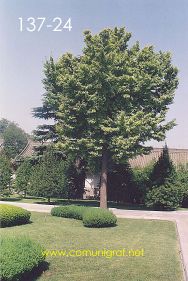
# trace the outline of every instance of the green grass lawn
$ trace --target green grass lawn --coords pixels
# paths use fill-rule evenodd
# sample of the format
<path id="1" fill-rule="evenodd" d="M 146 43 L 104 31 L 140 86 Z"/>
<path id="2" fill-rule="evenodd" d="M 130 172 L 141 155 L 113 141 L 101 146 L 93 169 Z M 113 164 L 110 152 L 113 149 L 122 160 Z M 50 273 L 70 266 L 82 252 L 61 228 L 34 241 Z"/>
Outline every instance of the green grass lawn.
<path id="1" fill-rule="evenodd" d="M 175 224 L 171 222 L 166 221 L 122 219 L 118 219 L 118 227 L 99 229 L 84 228 L 82 221 L 53 217 L 49 214 L 37 213 L 33 212 L 31 217 L 32 223 L 27 225 L 17 226 L 1 229 L 1 237 L 10 235 L 16 236 L 25 235 L 36 240 L 48 250 L 75 249 L 120 249 L 124 248 L 129 249 L 144 249 L 144 256 L 136 257 L 112 257 L 110 260 L 105 257 L 48 257 L 49 269 L 43 272 L 37 279 L 37 281 L 81 281 L 104 280 L 115 281 L 113 280 L 124 281 L 183 281 L 182 274 Z"/>

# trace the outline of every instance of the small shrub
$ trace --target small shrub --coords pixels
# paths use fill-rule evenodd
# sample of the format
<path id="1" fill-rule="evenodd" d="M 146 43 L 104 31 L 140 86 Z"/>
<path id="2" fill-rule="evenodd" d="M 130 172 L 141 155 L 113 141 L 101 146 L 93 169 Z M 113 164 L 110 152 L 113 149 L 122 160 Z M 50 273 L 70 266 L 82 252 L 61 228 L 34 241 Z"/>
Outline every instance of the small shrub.
<path id="1" fill-rule="evenodd" d="M 2 281 L 16 281 L 22 279 L 23 275 L 30 272 L 37 267 L 43 262 L 45 258 L 42 253 L 43 249 L 39 244 L 25 237 L 21 237 L 17 238 L 5 238 L 1 239 L 1 244 L 0 267 L 1 265 L 0 272 L 0 276 Z M 26 280 L 28 279 L 23 279 Z"/>
<path id="2" fill-rule="evenodd" d="M 62 217 L 67 218 L 72 218 L 80 220 L 82 220 L 84 211 L 88 208 L 87 207 L 74 205 L 70 205 L 66 206 L 54 207 L 51 211 L 51 215 L 54 216 Z"/>
<path id="3" fill-rule="evenodd" d="M 28 223 L 30 219 L 31 213 L 28 211 L 20 207 L 5 204 L 1 204 L 0 207 L 0 223 L 1 227 L 5 227 L 17 225 L 24 224 Z"/>
<path id="4" fill-rule="evenodd" d="M 185 166 L 179 166 L 177 173 L 177 179 L 176 179 L 179 185 L 182 187 L 183 193 L 182 207 L 188 207 L 188 165 L 187 167 Z"/>
<path id="5" fill-rule="evenodd" d="M 152 208 L 159 210 L 173 210 L 177 209 L 180 205 L 182 201 L 183 196 L 183 192 L 181 187 L 174 183 L 175 184 L 166 183 L 168 184 L 163 185 L 159 187 L 154 187 L 146 194 L 145 203 L 147 207 Z"/>
<path id="6" fill-rule="evenodd" d="M 89 208 L 88 210 L 84 212 L 83 217 L 83 222 L 84 226 L 89 227 L 99 228 L 104 227 L 108 227 L 115 226 L 117 221 L 117 219 L 115 215 L 111 212 L 108 210 L 97 208 Z"/>

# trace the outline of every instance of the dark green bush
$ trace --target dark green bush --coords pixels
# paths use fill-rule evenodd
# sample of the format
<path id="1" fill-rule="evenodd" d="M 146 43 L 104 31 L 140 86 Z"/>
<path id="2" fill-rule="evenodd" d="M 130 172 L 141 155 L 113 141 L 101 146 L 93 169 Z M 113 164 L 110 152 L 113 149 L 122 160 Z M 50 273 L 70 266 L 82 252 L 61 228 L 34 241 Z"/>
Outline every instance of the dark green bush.
<path id="1" fill-rule="evenodd" d="M 13 205 L 1 204 L 0 207 L 0 223 L 1 227 L 13 226 L 16 225 L 25 224 L 29 222 L 31 214 L 30 212 L 20 207 L 14 206 Z"/>
<path id="2" fill-rule="evenodd" d="M 183 195 L 182 205 L 183 206 L 181 207 L 188 208 L 188 190 L 186 190 Z"/>
<path id="3" fill-rule="evenodd" d="M 67 218 L 72 218 L 80 220 L 82 220 L 83 216 L 83 212 L 87 209 L 87 207 L 74 205 L 67 205 L 69 206 L 64 206 L 56 207 L 52 208 L 51 213 L 52 216 L 55 216 Z"/>
<path id="4" fill-rule="evenodd" d="M 174 210 L 178 208 L 181 204 L 183 197 L 183 191 L 181 187 L 178 184 L 174 183 L 168 183 L 159 187 L 154 187 L 146 194 L 145 203 L 147 207 L 152 208 L 159 210 Z"/>
<path id="5" fill-rule="evenodd" d="M 115 215 L 111 212 L 108 210 L 97 208 L 90 208 L 84 212 L 83 217 L 83 222 L 84 226 L 89 227 L 99 228 L 104 227 L 108 227 L 115 226 L 117 221 L 117 219 Z"/>
<path id="6" fill-rule="evenodd" d="M 180 185 L 181 185 L 183 192 L 182 208 L 183 207 L 188 207 L 188 165 L 187 167 L 185 166 L 179 166 L 177 172 L 177 179 L 176 179 L 179 184 Z"/>
<path id="7" fill-rule="evenodd" d="M 30 272 L 37 267 L 43 262 L 45 258 L 42 253 L 43 249 L 39 244 L 25 237 L 20 237 L 18 238 L 5 238 L 1 239 L 1 244 L 0 267 L 1 265 L 0 272 L 1 276 L 0 276 L 2 281 L 16 281 L 22 279 L 23 275 Z"/>

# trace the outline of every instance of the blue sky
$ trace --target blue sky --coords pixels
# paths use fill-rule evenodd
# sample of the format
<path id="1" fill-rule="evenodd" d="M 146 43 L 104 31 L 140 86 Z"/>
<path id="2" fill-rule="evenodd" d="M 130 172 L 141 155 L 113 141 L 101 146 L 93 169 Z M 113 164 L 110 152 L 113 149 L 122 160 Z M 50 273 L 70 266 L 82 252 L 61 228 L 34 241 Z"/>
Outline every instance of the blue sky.
<path id="1" fill-rule="evenodd" d="M 176 118 L 177 126 L 167 134 L 167 142 L 169 147 L 180 148 L 188 148 L 188 131 L 187 127 L 188 113 L 188 11 L 188 0 L 182 0 L 71 0 L 0 0 L 0 15 L 1 19 L 0 34 L 0 116 L 16 122 L 25 130 L 30 133 L 41 121 L 33 118 L 31 114 L 32 108 L 41 105 L 42 95 L 44 91 L 43 86 L 41 81 L 43 76 L 43 64 L 46 58 L 52 55 L 56 58 L 66 52 L 71 52 L 74 54 L 80 54 L 84 45 L 83 38 L 83 31 L 89 29 L 94 33 L 98 32 L 106 27 L 125 26 L 128 31 L 132 33 L 131 43 L 139 40 L 142 46 L 153 44 L 157 50 L 171 51 L 173 56 L 173 63 L 179 68 L 179 86 L 175 97 L 174 104 L 171 106 L 167 118 L 169 119 Z M 64 23 L 70 16 L 72 21 L 72 31 L 53 32 L 51 29 L 43 27 L 40 32 L 19 31 L 19 17 L 23 17 L 24 20 L 29 17 L 46 17 L 45 25 L 52 23 L 53 17 L 60 17 Z M 155 146 L 161 146 L 161 143 L 151 142 Z"/>

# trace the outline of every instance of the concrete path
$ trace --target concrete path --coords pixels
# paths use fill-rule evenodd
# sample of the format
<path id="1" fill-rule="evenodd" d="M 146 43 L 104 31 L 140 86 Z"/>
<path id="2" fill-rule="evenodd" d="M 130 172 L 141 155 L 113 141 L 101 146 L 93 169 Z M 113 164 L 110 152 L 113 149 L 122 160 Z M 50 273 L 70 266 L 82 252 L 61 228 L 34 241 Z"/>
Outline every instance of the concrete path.
<path id="1" fill-rule="evenodd" d="M 145 219 L 155 219 L 172 221 L 176 222 L 177 229 L 179 236 L 180 245 L 183 262 L 185 276 L 185 280 L 188 281 L 188 211 L 159 211 L 125 210 L 113 208 L 110 208 L 110 209 L 117 217 L 122 218 Z M 42 212 L 49 213 L 54 206 L 54 205 L 37 204 L 21 203 L 4 201 L 0 201 L 0 204 L 9 204 L 22 207 L 30 211 Z"/>

